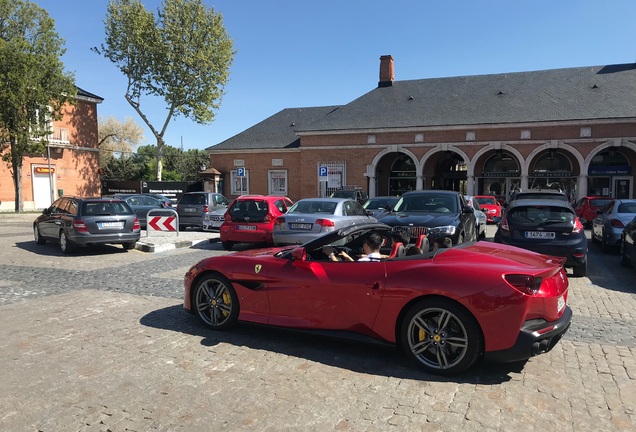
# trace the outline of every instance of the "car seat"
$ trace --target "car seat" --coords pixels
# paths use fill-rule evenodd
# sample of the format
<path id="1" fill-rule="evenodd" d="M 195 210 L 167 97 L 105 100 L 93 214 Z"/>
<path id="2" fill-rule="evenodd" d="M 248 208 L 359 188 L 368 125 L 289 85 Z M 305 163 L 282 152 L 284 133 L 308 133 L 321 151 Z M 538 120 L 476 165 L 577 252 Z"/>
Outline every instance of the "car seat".
<path id="1" fill-rule="evenodd" d="M 395 242 L 392 247 L 391 251 L 389 255 L 389 258 L 393 258 L 404 255 L 405 249 L 403 243 L 399 242 Z"/>
<path id="2" fill-rule="evenodd" d="M 417 239 L 415 245 L 417 247 L 423 251 L 424 252 L 428 251 L 430 249 L 429 242 L 429 241 L 426 234 L 421 234 Z"/>

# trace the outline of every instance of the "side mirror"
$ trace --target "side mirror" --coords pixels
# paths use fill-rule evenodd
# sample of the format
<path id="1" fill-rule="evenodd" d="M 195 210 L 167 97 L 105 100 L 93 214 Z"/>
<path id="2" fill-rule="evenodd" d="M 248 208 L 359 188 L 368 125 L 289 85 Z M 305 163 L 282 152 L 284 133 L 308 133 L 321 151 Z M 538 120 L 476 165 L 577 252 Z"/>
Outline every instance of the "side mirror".
<path id="1" fill-rule="evenodd" d="M 46 208 L 42 210 L 42 214 L 47 215 L 51 214 L 50 213 L 50 208 Z"/>
<path id="2" fill-rule="evenodd" d="M 302 261 L 306 261 L 306 251 L 304 247 L 298 247 L 292 251 L 292 256 L 291 254 L 292 260 Z"/>

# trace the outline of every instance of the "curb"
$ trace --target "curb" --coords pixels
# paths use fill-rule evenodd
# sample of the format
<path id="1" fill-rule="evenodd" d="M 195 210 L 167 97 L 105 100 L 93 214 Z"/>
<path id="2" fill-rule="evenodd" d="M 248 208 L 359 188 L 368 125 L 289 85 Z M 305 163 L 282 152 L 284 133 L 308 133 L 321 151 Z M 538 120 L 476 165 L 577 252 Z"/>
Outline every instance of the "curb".
<path id="1" fill-rule="evenodd" d="M 218 239 L 203 239 L 201 240 L 184 240 L 175 242 L 159 244 L 147 243 L 142 241 L 138 241 L 135 249 L 143 252 L 147 252 L 154 253 L 183 248 L 188 248 L 201 243 L 211 243 L 216 241 Z"/>

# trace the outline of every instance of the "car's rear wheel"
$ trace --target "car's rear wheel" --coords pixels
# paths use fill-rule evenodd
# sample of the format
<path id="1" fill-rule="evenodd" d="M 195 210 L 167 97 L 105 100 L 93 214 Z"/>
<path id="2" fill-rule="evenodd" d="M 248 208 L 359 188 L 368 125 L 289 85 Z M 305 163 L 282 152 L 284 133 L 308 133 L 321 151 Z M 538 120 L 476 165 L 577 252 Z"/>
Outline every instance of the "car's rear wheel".
<path id="1" fill-rule="evenodd" d="M 464 233 L 460 233 L 458 237 L 457 245 L 459 245 L 463 243 L 464 241 Z"/>
<path id="2" fill-rule="evenodd" d="M 222 241 L 222 246 L 225 250 L 229 251 L 232 250 L 233 246 L 234 246 L 234 242 L 228 241 L 224 241 L 223 243 Z"/>
<path id="3" fill-rule="evenodd" d="M 578 277 L 585 277 L 587 273 L 587 258 L 583 263 L 573 267 L 573 276 Z"/>
<path id="4" fill-rule="evenodd" d="M 630 266 L 630 262 L 627 256 L 626 249 L 626 243 L 624 237 L 621 241 L 620 248 L 620 264 L 625 267 L 629 267 Z"/>
<path id="5" fill-rule="evenodd" d="M 73 244 L 68 238 L 65 232 L 66 231 L 60 231 L 59 239 L 60 247 L 63 253 L 68 254 L 72 253 L 75 249 L 74 245 Z"/>
<path id="6" fill-rule="evenodd" d="M 213 329 L 220 330 L 234 326 L 238 322 L 239 308 L 238 298 L 230 281 L 221 275 L 212 273 L 204 277 L 197 282 L 194 291 L 192 304 L 199 319 L 207 326 Z"/>
<path id="7" fill-rule="evenodd" d="M 602 251 L 608 253 L 610 248 L 608 243 L 607 242 L 606 237 L 604 232 L 602 232 L 601 241 L 601 249 Z"/>
<path id="8" fill-rule="evenodd" d="M 125 250 L 131 250 L 135 249 L 136 245 L 136 242 L 127 242 L 129 243 L 125 243 L 122 245 Z"/>
<path id="9" fill-rule="evenodd" d="M 428 371 L 432 373 L 444 375 L 454 375 L 463 372 L 475 363 L 479 358 L 483 349 L 483 338 L 477 322 L 473 316 L 460 305 L 449 300 L 441 299 L 428 300 L 424 299 L 413 306 L 406 315 L 401 326 L 401 344 L 407 356 Z"/>
<path id="10" fill-rule="evenodd" d="M 40 245 L 44 245 L 46 242 L 46 241 L 41 235 L 39 231 L 39 229 L 37 225 L 34 225 L 34 236 L 36 244 Z"/>

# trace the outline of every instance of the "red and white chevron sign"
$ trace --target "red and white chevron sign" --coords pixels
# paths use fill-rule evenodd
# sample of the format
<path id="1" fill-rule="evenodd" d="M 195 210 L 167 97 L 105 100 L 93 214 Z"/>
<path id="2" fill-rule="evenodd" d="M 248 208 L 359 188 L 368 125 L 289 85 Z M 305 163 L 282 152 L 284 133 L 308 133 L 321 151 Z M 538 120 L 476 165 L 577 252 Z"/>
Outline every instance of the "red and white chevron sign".
<path id="1" fill-rule="evenodd" d="M 172 216 L 154 216 L 149 219 L 147 223 L 148 227 L 158 231 L 176 231 L 176 227 L 174 224 L 176 217 Z"/>

